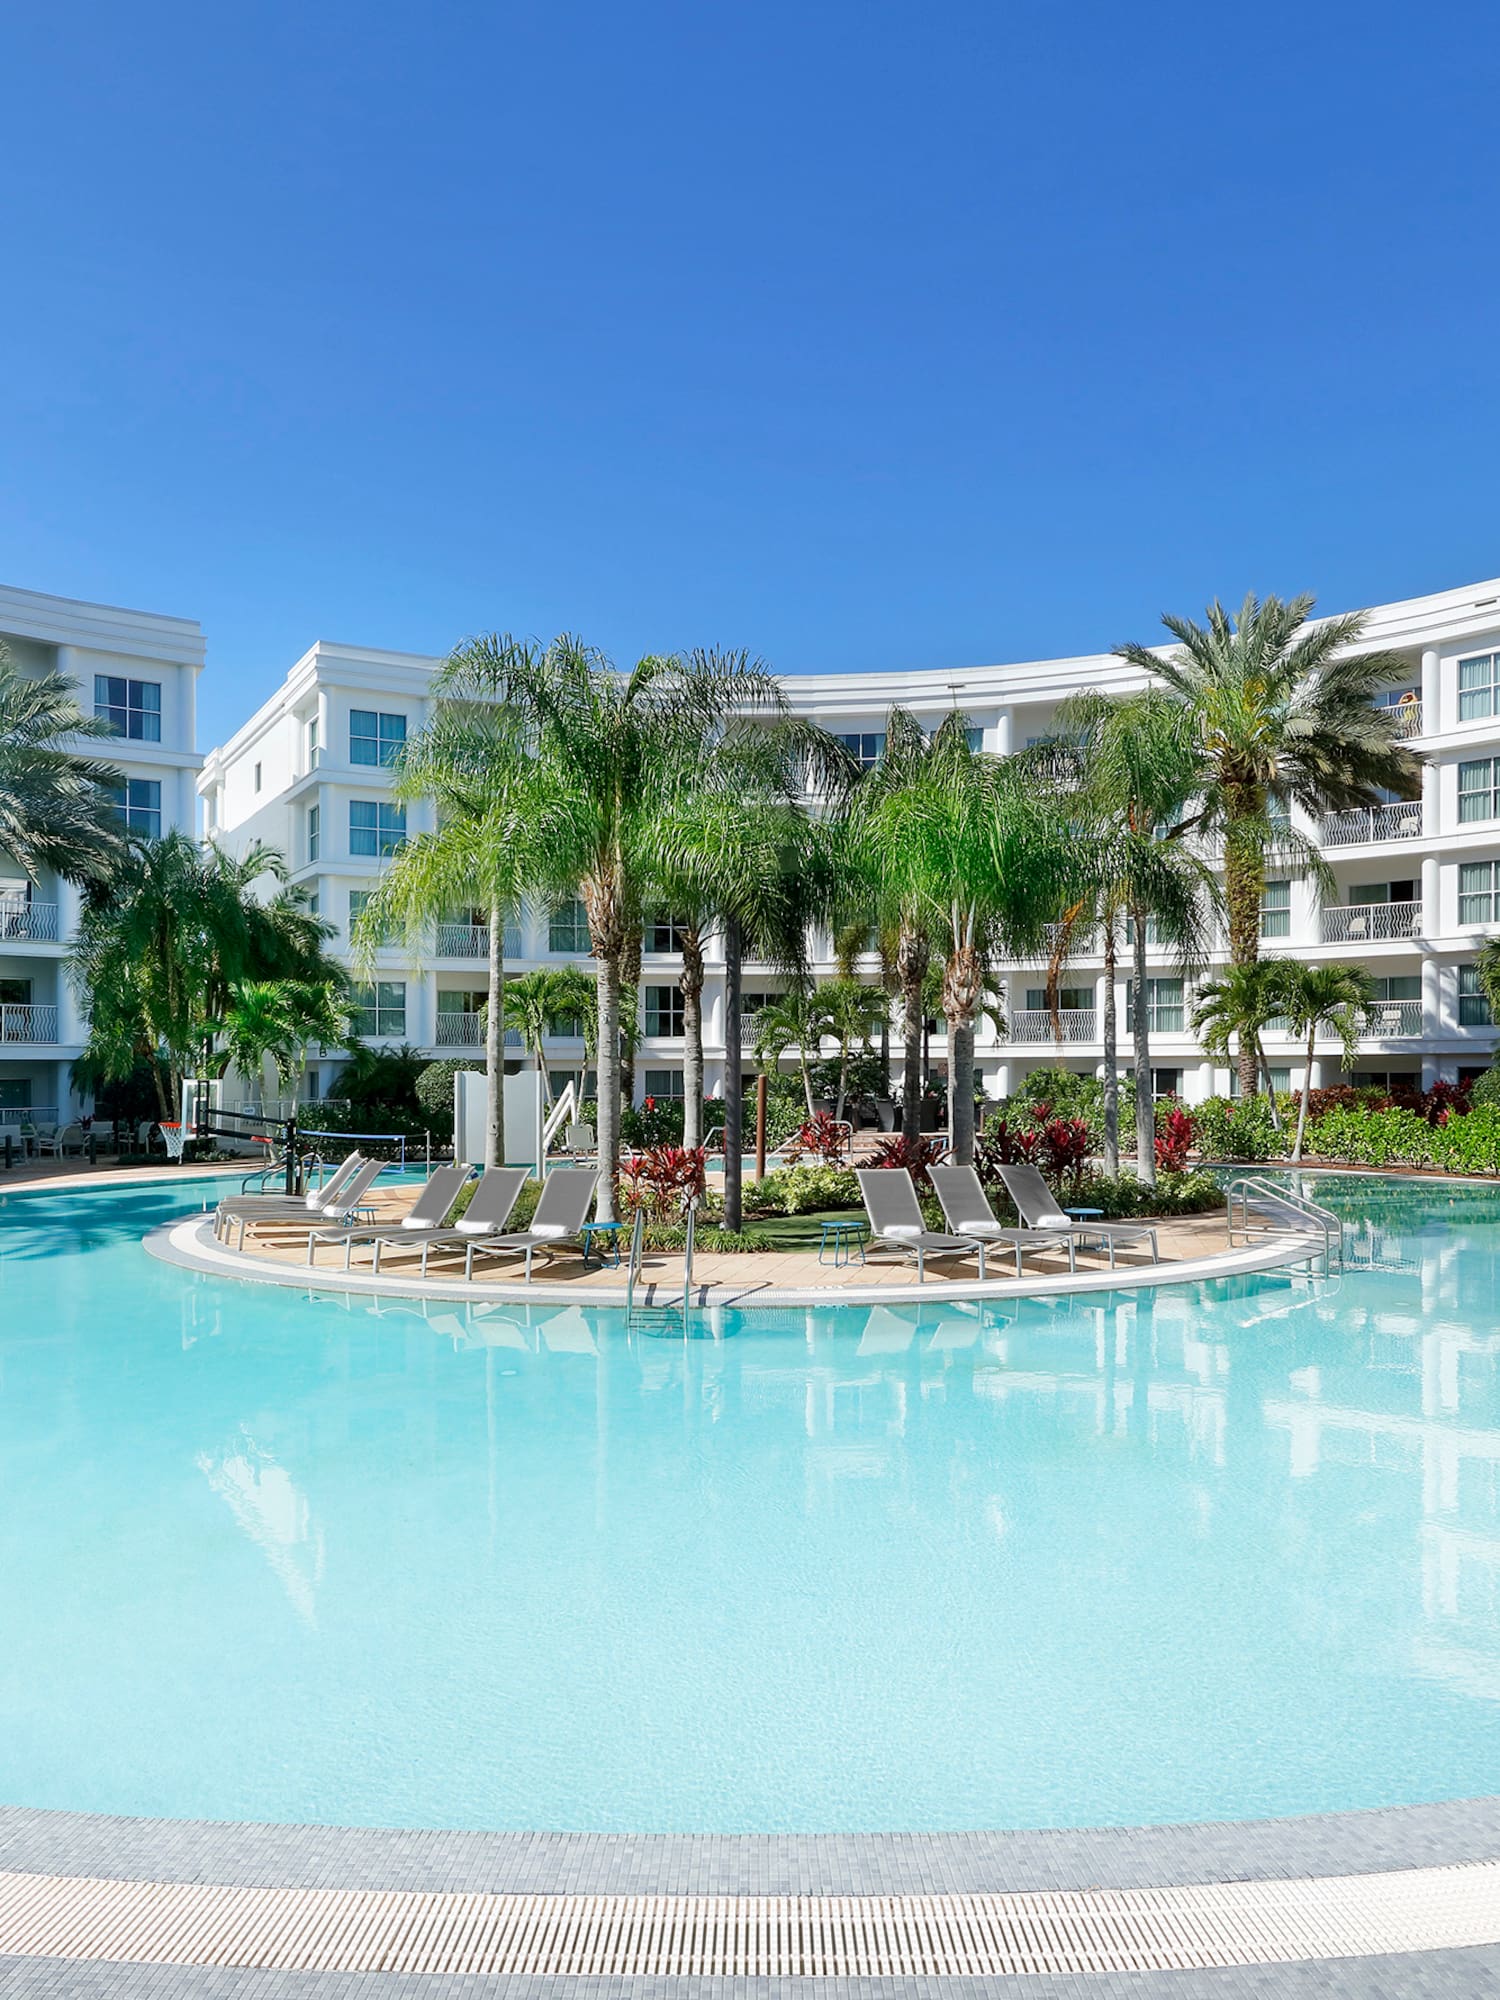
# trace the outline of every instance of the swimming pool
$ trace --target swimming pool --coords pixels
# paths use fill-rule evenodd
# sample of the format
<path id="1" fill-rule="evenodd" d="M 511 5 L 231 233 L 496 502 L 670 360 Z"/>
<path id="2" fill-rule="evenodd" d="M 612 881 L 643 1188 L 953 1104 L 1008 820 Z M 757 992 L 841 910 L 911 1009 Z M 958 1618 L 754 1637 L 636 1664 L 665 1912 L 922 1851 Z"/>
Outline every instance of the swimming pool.
<path id="1" fill-rule="evenodd" d="M 1328 1283 L 1287 1275 L 995 1305 L 726 1315 L 717 1340 L 632 1338 L 617 1314 L 566 1308 L 462 1308 L 257 1288 L 173 1270 L 141 1251 L 144 1230 L 203 1201 L 184 1187 L 10 1195 L 0 1209 L 0 1802 L 125 1813 L 420 1826 L 706 1832 L 948 1830 L 1240 1817 L 1423 1801 L 1500 1790 L 1500 1407 L 1495 1310 L 1500 1193 L 1448 1184 L 1320 1181 L 1321 1197 L 1372 1220 L 1352 1236 L 1353 1267 Z"/>

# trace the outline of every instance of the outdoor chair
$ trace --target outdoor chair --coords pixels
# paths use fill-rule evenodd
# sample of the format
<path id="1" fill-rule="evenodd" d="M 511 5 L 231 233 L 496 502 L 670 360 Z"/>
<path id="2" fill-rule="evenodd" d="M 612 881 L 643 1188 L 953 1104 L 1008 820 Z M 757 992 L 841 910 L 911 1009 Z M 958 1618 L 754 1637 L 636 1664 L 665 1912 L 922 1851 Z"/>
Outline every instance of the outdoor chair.
<path id="1" fill-rule="evenodd" d="M 294 1217 L 304 1212 L 315 1216 L 353 1180 L 363 1162 L 363 1156 L 356 1150 L 347 1155 L 320 1188 L 308 1188 L 303 1196 L 288 1196 L 283 1192 L 250 1193 L 224 1199 L 215 1207 L 215 1235 L 222 1233 L 220 1225 L 232 1219 L 282 1215 Z"/>
<path id="2" fill-rule="evenodd" d="M 1068 1235 L 1083 1248 L 1089 1239 L 1108 1250 L 1110 1267 L 1114 1269 L 1116 1245 L 1127 1247 L 1149 1241 L 1151 1263 L 1160 1262 L 1156 1228 L 1153 1224 L 1092 1221 L 1069 1218 L 1060 1208 L 1038 1169 L 1030 1165 L 999 1167 L 1000 1177 L 1015 1204 L 1024 1225 Z"/>
<path id="3" fill-rule="evenodd" d="M 1070 1230 L 1019 1228 L 1000 1224 L 995 1216 L 978 1174 L 972 1166 L 932 1167 L 931 1178 L 949 1227 L 956 1232 L 989 1243 L 1015 1245 L 1018 1276 L 1022 1275 L 1022 1253 L 1025 1248 L 1066 1250 L 1070 1272 L 1076 1269 L 1075 1239 Z"/>
<path id="4" fill-rule="evenodd" d="M 496 1256 L 524 1255 L 526 1283 L 531 1281 L 533 1257 L 539 1249 L 550 1254 L 570 1239 L 579 1240 L 598 1185 L 594 1168 L 555 1168 L 547 1176 L 530 1228 L 507 1235 L 471 1236 L 466 1247 L 465 1278 L 472 1279 L 475 1252 Z"/>
<path id="5" fill-rule="evenodd" d="M 916 1261 L 919 1283 L 925 1282 L 925 1267 L 928 1257 L 978 1257 L 980 1280 L 986 1277 L 986 1249 L 982 1240 L 927 1230 L 913 1182 L 904 1168 L 857 1169 L 857 1177 L 869 1220 L 874 1247 Z"/>
<path id="6" fill-rule="evenodd" d="M 359 1223 L 309 1229 L 307 1244 L 307 1262 L 313 1265 L 319 1244 L 342 1243 L 345 1249 L 344 1270 L 350 1270 L 354 1245 L 367 1243 L 372 1246 L 372 1267 L 378 1274 L 382 1244 L 411 1239 L 443 1228 L 470 1173 L 470 1166 L 463 1161 L 435 1167 L 407 1213 L 392 1224 Z"/>
<path id="7" fill-rule="evenodd" d="M 332 1184 L 316 1192 L 311 1200 L 294 1201 L 281 1207 L 241 1211 L 236 1203 L 227 1219 L 239 1224 L 236 1248 L 242 1250 L 247 1227 L 294 1231 L 300 1227 L 315 1228 L 320 1222 L 351 1221 L 367 1206 L 365 1196 L 386 1165 L 383 1161 L 361 1160 L 353 1175 L 336 1188 Z"/>

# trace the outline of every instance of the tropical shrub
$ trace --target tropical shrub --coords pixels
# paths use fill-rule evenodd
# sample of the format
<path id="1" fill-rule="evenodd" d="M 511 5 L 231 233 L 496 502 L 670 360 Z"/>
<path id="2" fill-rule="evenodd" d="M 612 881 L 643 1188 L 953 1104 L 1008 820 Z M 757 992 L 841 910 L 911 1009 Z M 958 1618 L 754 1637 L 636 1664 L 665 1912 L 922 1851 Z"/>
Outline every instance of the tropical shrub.
<path id="1" fill-rule="evenodd" d="M 1429 1132 L 1432 1163 L 1454 1173 L 1500 1174 L 1500 1103 L 1477 1104 L 1465 1115 L 1453 1115 Z"/>
<path id="2" fill-rule="evenodd" d="M 1267 1160 L 1286 1150 L 1288 1138 L 1273 1127 L 1269 1099 L 1259 1095 L 1246 1099 L 1236 1100 L 1224 1097 L 1211 1097 L 1193 1108 L 1192 1119 L 1197 1147 L 1201 1158 L 1258 1161 Z"/>
<path id="3" fill-rule="evenodd" d="M 1425 1165 L 1432 1158 L 1433 1128 L 1419 1112 L 1409 1107 L 1391 1105 L 1385 1108 L 1336 1107 L 1308 1125 L 1303 1150 L 1310 1155 L 1368 1166 Z"/>
<path id="4" fill-rule="evenodd" d="M 846 1135 L 843 1129 L 829 1113 L 819 1111 L 799 1128 L 793 1143 L 801 1150 L 827 1162 L 834 1162 L 845 1156 Z"/>
<path id="5" fill-rule="evenodd" d="M 772 1171 L 746 1193 L 746 1202 L 758 1211 L 791 1215 L 843 1208 L 857 1208 L 860 1201 L 859 1185 L 854 1170 L 832 1166 L 800 1164 Z"/>
<path id="6" fill-rule="evenodd" d="M 506 1224 L 507 1230 L 519 1231 L 527 1227 L 533 1218 L 542 1190 L 541 1185 L 536 1179 L 528 1179 L 522 1186 Z M 453 1214 L 455 1220 L 465 1213 L 479 1184 L 478 1178 L 471 1178 L 460 1191 Z"/>
<path id="7" fill-rule="evenodd" d="M 648 1097 L 638 1106 L 625 1106 L 621 1112 L 620 1134 L 623 1145 L 638 1149 L 647 1149 L 667 1145 L 681 1145 L 684 1131 L 684 1105 L 681 1099 Z M 718 1106 L 716 1122 L 722 1121 L 722 1106 Z"/>
<path id="8" fill-rule="evenodd" d="M 1053 1117 L 1041 1126 L 1041 1168 L 1047 1179 L 1060 1189 L 1069 1184 L 1076 1185 L 1086 1165 L 1091 1148 L 1089 1129 L 1085 1120 Z"/>
<path id="9" fill-rule="evenodd" d="M 1500 1065 L 1496 1065 L 1483 1073 L 1470 1088 L 1470 1102 L 1473 1109 L 1500 1104 Z"/>
<path id="10" fill-rule="evenodd" d="M 409 1146 L 424 1146 L 430 1138 L 437 1147 L 448 1148 L 453 1139 L 451 1114 L 446 1122 L 435 1122 L 423 1111 L 376 1101 L 358 1102 L 340 1098 L 308 1101 L 298 1108 L 298 1128 L 305 1133 L 327 1132 L 368 1138 L 378 1134 L 393 1140 L 405 1139 Z"/>
<path id="11" fill-rule="evenodd" d="M 1185 1108 L 1173 1100 L 1164 1100 L 1156 1110 L 1155 1154 L 1158 1171 L 1182 1173 L 1186 1166 L 1188 1154 L 1194 1139 L 1194 1121 Z"/>
<path id="12" fill-rule="evenodd" d="M 998 1166 L 1018 1164 L 1040 1164 L 1043 1148 L 1043 1129 L 1039 1124 L 1026 1122 L 1012 1123 L 1009 1118 L 1002 1116 L 992 1122 L 982 1137 L 976 1140 L 975 1164 L 984 1182 L 998 1181 Z"/>
<path id="13" fill-rule="evenodd" d="M 419 1049 L 409 1044 L 377 1048 L 361 1043 L 354 1043 L 329 1095 L 358 1104 L 374 1104 L 407 1111 L 415 1117 L 423 1110 L 416 1086 L 429 1064 Z"/>
<path id="14" fill-rule="evenodd" d="M 1032 1071 L 1009 1101 L 1005 1111 L 1012 1118 L 1018 1110 L 1030 1111 L 1045 1106 L 1051 1116 L 1084 1119 L 1093 1131 L 1102 1132 L 1103 1110 L 1103 1087 L 1098 1078 L 1055 1066 L 1043 1066 Z"/>
<path id="15" fill-rule="evenodd" d="M 909 1140 L 904 1134 L 895 1134 L 883 1141 L 870 1163 L 873 1168 L 903 1169 L 909 1173 L 919 1191 L 931 1191 L 930 1171 L 933 1166 L 941 1164 L 947 1153 L 947 1145 L 925 1134 Z"/>
<path id="16" fill-rule="evenodd" d="M 806 1101 L 799 1077 L 774 1075 L 768 1078 L 767 1109 L 767 1141 L 770 1146 L 779 1146 L 792 1138 L 807 1119 Z M 747 1107 L 747 1136 L 753 1140 L 754 1130 L 753 1104 Z"/>
<path id="17" fill-rule="evenodd" d="M 1215 1176 L 1201 1169 L 1190 1172 L 1159 1172 L 1155 1186 L 1148 1187 L 1131 1172 L 1110 1176 L 1097 1172 L 1085 1173 L 1070 1197 L 1076 1205 L 1100 1208 L 1105 1219 L 1158 1218 L 1223 1210 L 1224 1190 Z M 1015 1221 L 1015 1212 L 1002 1185 L 988 1192 L 997 1217 L 1003 1222 Z"/>
<path id="18" fill-rule="evenodd" d="M 451 1135 L 455 1103 L 455 1075 L 461 1071 L 484 1073 L 483 1063 L 443 1059 L 429 1063 L 418 1076 L 415 1087 L 417 1100 L 435 1132 Z"/>
<path id="19" fill-rule="evenodd" d="M 684 1215 L 688 1205 L 702 1198 L 706 1183 L 706 1154 L 703 1148 L 684 1148 L 679 1145 L 663 1144 L 621 1158 L 619 1180 L 621 1202 L 629 1215 L 643 1208 L 649 1218 L 665 1219 Z"/>

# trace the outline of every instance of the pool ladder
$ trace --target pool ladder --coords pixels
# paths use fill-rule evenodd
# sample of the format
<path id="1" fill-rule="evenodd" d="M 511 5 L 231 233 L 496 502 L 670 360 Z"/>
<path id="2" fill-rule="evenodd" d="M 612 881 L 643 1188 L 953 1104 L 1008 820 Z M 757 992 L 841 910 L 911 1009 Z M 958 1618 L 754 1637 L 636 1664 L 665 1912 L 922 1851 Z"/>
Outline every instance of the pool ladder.
<path id="1" fill-rule="evenodd" d="M 1229 1246 L 1235 1248 L 1252 1243 L 1256 1238 L 1283 1235 L 1312 1239 L 1309 1262 L 1321 1255 L 1323 1275 L 1329 1275 L 1336 1261 L 1341 1270 L 1344 1262 L 1342 1221 L 1334 1212 L 1299 1192 L 1262 1175 L 1242 1174 L 1232 1178 L 1226 1186 Z"/>
<path id="2" fill-rule="evenodd" d="M 683 1291 L 679 1300 L 658 1304 L 636 1306 L 635 1291 L 643 1255 L 645 1215 L 643 1210 L 637 1209 L 633 1224 L 626 1282 L 627 1331 L 655 1336 L 678 1335 L 685 1337 L 689 1334 L 692 1299 L 696 1203 L 689 1203 L 686 1211 Z"/>

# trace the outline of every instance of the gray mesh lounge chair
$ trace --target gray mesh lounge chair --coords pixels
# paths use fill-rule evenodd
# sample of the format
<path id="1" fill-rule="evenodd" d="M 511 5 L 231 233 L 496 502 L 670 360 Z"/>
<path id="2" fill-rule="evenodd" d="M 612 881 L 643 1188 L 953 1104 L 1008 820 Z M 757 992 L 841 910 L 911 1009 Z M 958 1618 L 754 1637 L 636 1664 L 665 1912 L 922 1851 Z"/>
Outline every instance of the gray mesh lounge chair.
<path id="1" fill-rule="evenodd" d="M 347 1155 L 320 1188 L 308 1188 L 303 1196 L 288 1196 L 283 1193 L 266 1192 L 228 1197 L 217 1204 L 214 1214 L 215 1234 L 221 1233 L 221 1224 L 243 1217 L 309 1214 L 319 1214 L 325 1203 L 336 1197 L 358 1172 L 363 1156 L 356 1150 Z"/>
<path id="2" fill-rule="evenodd" d="M 344 1269 L 349 1270 L 355 1244 L 373 1245 L 373 1269 L 378 1273 L 382 1245 L 432 1233 L 443 1227 L 471 1170 L 466 1162 L 459 1162 L 435 1167 L 407 1214 L 395 1222 L 369 1223 L 317 1228 L 309 1231 L 307 1261 L 314 1264 L 317 1246 L 324 1243 L 342 1243 L 345 1248 Z"/>
<path id="3" fill-rule="evenodd" d="M 294 1232 L 303 1227 L 310 1229 L 332 1222 L 348 1224 L 367 1206 L 365 1196 L 387 1163 L 377 1160 L 362 1160 L 352 1175 L 335 1189 L 331 1187 L 318 1191 L 319 1198 L 315 1206 L 295 1202 L 278 1210 L 232 1211 L 226 1221 L 238 1223 L 237 1248 L 242 1248 L 247 1227 L 252 1227 Z"/>
<path id="4" fill-rule="evenodd" d="M 901 1169 L 858 1169 L 857 1175 L 876 1247 L 892 1253 L 916 1259 L 919 1283 L 925 1282 L 925 1264 L 928 1257 L 978 1257 L 980 1279 L 986 1276 L 986 1246 L 976 1238 L 944 1234 L 927 1230 L 911 1175 Z"/>
<path id="5" fill-rule="evenodd" d="M 1076 1243 L 1070 1230 L 1019 1228 L 1002 1225 L 996 1220 L 976 1170 L 971 1166 L 951 1166 L 931 1168 L 931 1177 L 949 1227 L 957 1233 L 1016 1249 L 1017 1277 L 1023 1275 L 1022 1258 L 1024 1249 L 1066 1249 L 1070 1271 L 1076 1270 Z"/>
<path id="6" fill-rule="evenodd" d="M 467 1244 L 476 1238 L 491 1236 L 503 1231 L 521 1191 L 529 1177 L 529 1168 L 486 1168 L 463 1216 L 450 1227 L 430 1231 L 421 1238 L 421 1272 L 426 1275 L 430 1249 Z"/>
<path id="7" fill-rule="evenodd" d="M 576 1239 L 586 1220 L 598 1183 L 594 1168 L 555 1168 L 548 1174 L 530 1228 L 520 1232 L 471 1238 L 466 1249 L 465 1276 L 471 1279 L 475 1252 L 494 1256 L 524 1255 L 526 1282 L 530 1282 L 534 1254 L 538 1249 L 550 1251 L 570 1238 Z"/>
<path id="8" fill-rule="evenodd" d="M 1160 1262 L 1156 1228 L 1152 1224 L 1079 1221 L 1063 1213 L 1037 1168 L 1030 1166 L 1006 1166 L 999 1169 L 1000 1177 L 1016 1205 L 1022 1221 L 1029 1227 L 1069 1234 L 1084 1248 L 1090 1240 L 1108 1250 L 1110 1268 L 1116 1267 L 1115 1246 L 1129 1246 L 1149 1242 L 1151 1262 Z"/>

